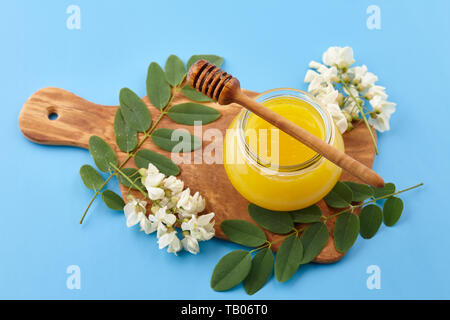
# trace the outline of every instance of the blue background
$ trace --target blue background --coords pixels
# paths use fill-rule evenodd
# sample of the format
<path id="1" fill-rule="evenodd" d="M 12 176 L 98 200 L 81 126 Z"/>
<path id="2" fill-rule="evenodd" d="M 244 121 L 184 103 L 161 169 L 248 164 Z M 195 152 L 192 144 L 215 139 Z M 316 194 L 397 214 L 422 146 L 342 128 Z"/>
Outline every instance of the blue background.
<path id="1" fill-rule="evenodd" d="M 332 45 L 353 47 L 357 64 L 366 64 L 380 79 L 379 84 L 386 86 L 391 100 L 399 105 L 392 119 L 392 130 L 381 135 L 379 142 L 380 155 L 376 158 L 375 168 L 386 180 L 395 182 L 400 189 L 423 181 L 426 186 L 403 195 L 406 207 L 402 218 L 395 228 L 383 227 L 373 240 L 360 239 L 347 256 L 335 265 L 305 265 L 288 283 L 279 283 L 273 278 L 252 299 L 337 299 L 450 298 L 448 183 L 450 169 L 448 80 L 450 76 L 449 1 L 215 1 L 40 1 L 0 1 L 0 71 L 1 120 L 0 135 L 3 144 L 0 169 L 2 204 L 0 224 L 0 298 L 32 298 L 91 299 L 96 298 L 153 299 L 248 299 L 241 285 L 226 293 L 213 292 L 209 286 L 210 274 L 220 257 L 239 246 L 218 240 L 203 243 L 199 256 L 184 254 L 177 257 L 157 249 L 155 237 L 126 228 L 123 214 L 109 211 L 100 200 L 96 201 L 83 226 L 77 224 L 92 194 L 82 185 L 78 172 L 80 165 L 92 162 L 87 151 L 69 147 L 53 147 L 37 145 L 23 137 L 18 127 L 18 114 L 25 100 L 38 89 L 48 86 L 61 87 L 99 104 L 118 104 L 118 91 L 126 85 L 144 96 L 146 71 L 151 60 L 163 64 L 172 52 L 187 60 L 192 54 L 213 53 L 226 57 L 224 68 L 239 78 L 247 89 L 259 91 L 277 87 L 307 88 L 303 81 L 309 60 L 320 60 L 322 52 Z M 66 9 L 71 3 L 81 7 L 81 30 L 66 29 Z M 81 271 L 81 290 L 69 290 L 66 286 L 66 267 L 79 264 Z M 366 8 L 374 3 L 381 8 L 381 30 L 368 30 Z M 366 269 L 370 264 L 381 267 L 381 290 L 368 290 Z M 117 184 L 112 183 L 111 188 L 118 190 Z"/>

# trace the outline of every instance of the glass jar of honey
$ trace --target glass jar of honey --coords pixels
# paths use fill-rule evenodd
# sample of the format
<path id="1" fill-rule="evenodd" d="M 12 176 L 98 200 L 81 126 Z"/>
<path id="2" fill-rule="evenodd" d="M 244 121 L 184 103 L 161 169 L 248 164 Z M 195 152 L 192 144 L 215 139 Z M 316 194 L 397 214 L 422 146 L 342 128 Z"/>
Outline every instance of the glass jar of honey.
<path id="1" fill-rule="evenodd" d="M 232 184 L 238 192 L 250 202 L 267 209 L 278 211 L 287 211 L 301 209 L 316 203 L 326 195 L 334 186 L 340 177 L 341 169 L 298 141 L 249 111 L 243 109 L 232 122 L 227 132 L 224 144 L 224 164 L 226 172 Z M 314 100 L 312 96 L 300 90 L 283 88 L 271 90 L 263 93 L 256 97 L 257 101 L 298 125 L 338 149 L 344 152 L 344 143 L 341 135 L 328 111 Z"/>

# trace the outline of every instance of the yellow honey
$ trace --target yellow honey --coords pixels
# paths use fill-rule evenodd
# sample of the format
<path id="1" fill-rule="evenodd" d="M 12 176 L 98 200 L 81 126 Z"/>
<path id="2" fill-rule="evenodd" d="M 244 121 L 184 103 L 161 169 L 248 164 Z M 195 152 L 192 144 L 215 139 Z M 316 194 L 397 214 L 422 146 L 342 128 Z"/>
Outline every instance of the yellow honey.
<path id="1" fill-rule="evenodd" d="M 239 193 L 252 203 L 265 208 L 278 211 L 288 211 L 304 208 L 317 202 L 321 199 L 333 188 L 340 176 L 342 170 L 295 139 L 248 111 L 243 110 L 233 121 L 228 129 L 224 144 L 224 164 L 226 172 L 232 184 Z M 343 151 L 344 147 L 342 137 L 328 112 L 315 102 L 312 97 L 302 91 L 291 89 L 276 89 L 264 93 L 257 98 L 259 102 L 337 148 Z"/>

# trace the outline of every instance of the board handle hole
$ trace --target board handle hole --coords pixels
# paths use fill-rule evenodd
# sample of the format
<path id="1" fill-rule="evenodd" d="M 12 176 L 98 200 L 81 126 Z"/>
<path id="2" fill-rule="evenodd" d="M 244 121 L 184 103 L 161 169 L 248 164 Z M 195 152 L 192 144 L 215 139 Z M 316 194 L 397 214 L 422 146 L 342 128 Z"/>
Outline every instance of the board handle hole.
<path id="1" fill-rule="evenodd" d="M 49 120 L 53 121 L 58 119 L 59 117 L 59 115 L 54 108 L 53 109 L 52 107 L 47 109 L 47 116 Z"/>

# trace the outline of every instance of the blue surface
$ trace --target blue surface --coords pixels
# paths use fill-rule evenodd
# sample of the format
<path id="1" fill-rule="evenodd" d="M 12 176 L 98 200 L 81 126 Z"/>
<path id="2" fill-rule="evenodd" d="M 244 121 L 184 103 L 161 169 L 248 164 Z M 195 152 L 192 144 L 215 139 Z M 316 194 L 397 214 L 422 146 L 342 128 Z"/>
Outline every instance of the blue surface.
<path id="1" fill-rule="evenodd" d="M 1 1 L 0 20 L 0 64 L 1 128 L 2 151 L 0 172 L 2 203 L 0 226 L 0 298 L 32 298 L 85 299 L 102 298 L 147 299 L 248 299 L 241 285 L 226 293 L 213 292 L 208 285 L 212 269 L 221 256 L 238 246 L 217 239 L 203 244 L 199 256 L 184 254 L 177 257 L 158 250 L 154 237 L 126 228 L 123 214 L 112 212 L 100 201 L 96 201 L 84 225 L 80 226 L 78 221 L 92 194 L 83 187 L 78 175 L 79 166 L 92 162 L 87 151 L 75 148 L 41 146 L 28 141 L 19 131 L 17 119 L 22 105 L 33 92 L 45 86 L 61 87 L 99 104 L 117 104 L 119 90 L 126 85 L 144 96 L 146 69 L 151 60 L 163 64 L 167 56 L 174 53 L 186 60 L 195 53 L 215 53 L 226 57 L 224 68 L 238 77 L 247 89 L 259 91 L 282 86 L 306 89 L 303 79 L 309 60 L 319 60 L 323 51 L 332 45 L 353 46 L 357 64 L 365 64 L 380 77 L 380 84 L 386 86 L 391 100 L 398 103 L 398 108 L 392 119 L 392 130 L 381 136 L 379 142 L 380 153 L 375 162 L 375 169 L 401 189 L 423 181 L 425 187 L 402 195 L 406 206 L 404 214 L 395 228 L 384 227 L 371 241 L 359 238 L 355 246 L 341 262 L 333 265 L 310 265 L 303 268 L 287 283 L 279 283 L 273 279 L 251 299 L 338 299 L 450 298 L 448 185 L 450 166 L 448 80 L 450 76 L 450 26 L 448 1 L 227 1 L 61 1 L 36 1 Z M 66 267 L 77 264 L 81 269 L 81 290 L 69 290 L 66 286 Z M 367 290 L 366 267 L 377 264 L 381 269 L 381 290 Z M 81 30 L 68 30 L 66 9 L 71 3 L 81 7 Z M 381 8 L 381 30 L 368 30 L 366 8 L 374 3 Z M 211 20 L 196 18 L 203 13 Z"/>

